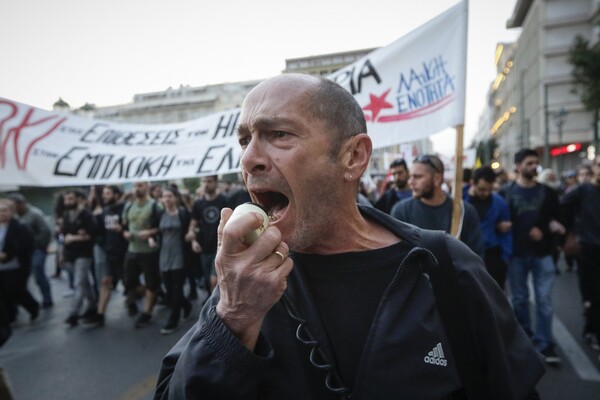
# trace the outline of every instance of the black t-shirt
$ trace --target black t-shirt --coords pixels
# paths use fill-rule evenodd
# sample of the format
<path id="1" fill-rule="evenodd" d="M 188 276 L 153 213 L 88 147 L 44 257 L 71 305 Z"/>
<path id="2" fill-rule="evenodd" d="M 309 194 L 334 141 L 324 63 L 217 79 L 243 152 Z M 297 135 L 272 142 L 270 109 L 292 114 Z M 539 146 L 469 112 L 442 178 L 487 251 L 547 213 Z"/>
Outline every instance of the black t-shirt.
<path id="1" fill-rule="evenodd" d="M 580 236 L 580 242 L 584 244 L 595 246 L 600 246 L 600 213 L 597 208 L 600 204 L 600 187 L 591 183 L 587 183 L 579 186 L 567 193 L 563 198 L 561 203 L 564 205 L 567 213 L 574 214 L 578 217 L 576 231 Z"/>
<path id="2" fill-rule="evenodd" d="M 535 225 L 542 207 L 544 199 L 544 189 L 542 185 L 538 184 L 532 187 L 524 187 L 514 184 L 509 195 L 509 202 L 511 210 L 511 216 L 513 224 L 512 228 L 513 236 L 513 255 L 521 257 L 534 256 L 538 254 L 537 250 L 538 244 L 533 241 L 528 234 Z"/>
<path id="3" fill-rule="evenodd" d="M 77 241 L 64 245 L 64 254 L 65 260 L 72 262 L 78 258 L 93 258 L 93 239 L 96 230 L 94 221 L 91 213 L 88 209 L 83 209 L 75 214 L 71 214 L 68 210 L 63 215 L 63 228 L 62 230 L 64 234 L 80 234 L 82 230 L 92 238 L 90 240 L 82 241 Z"/>
<path id="4" fill-rule="evenodd" d="M 247 190 L 240 188 L 229 195 L 228 200 L 228 206 L 233 209 L 234 209 L 239 205 L 247 202 L 251 202 L 251 199 L 249 194 Z"/>
<path id="5" fill-rule="evenodd" d="M 409 250 L 409 246 L 403 242 L 380 249 L 323 256 L 319 255 L 295 254 L 296 268 L 301 268 L 306 276 L 323 324 L 332 345 L 341 379 L 346 386 L 352 387 L 365 343 L 377 308 L 382 297 L 402 260 Z"/>
<path id="6" fill-rule="evenodd" d="M 125 253 L 127 249 L 127 242 L 124 237 L 122 231 L 115 231 L 115 227 L 118 225 L 123 225 L 122 217 L 124 206 L 123 202 L 105 207 L 102 216 L 102 222 L 104 237 L 104 248 L 108 256 L 119 256 Z"/>
<path id="7" fill-rule="evenodd" d="M 391 216 L 401 221 L 412 224 L 424 229 L 439 230 L 450 232 L 453 201 L 448 195 L 442 204 L 435 206 L 431 206 L 426 204 L 417 198 L 413 198 L 397 203 L 392 209 Z M 460 238 L 474 252 L 482 258 L 484 254 L 484 242 L 479 218 L 475 209 L 470 203 L 464 201 L 464 215 L 462 228 Z"/>
<path id="8" fill-rule="evenodd" d="M 326 331 L 334 353 L 336 365 L 343 383 L 352 389 L 365 344 L 376 312 L 383 295 L 395 276 L 399 266 L 411 247 L 406 242 L 400 242 L 384 248 L 360 252 L 354 252 L 332 255 L 294 254 L 295 268 L 301 268 L 306 277 L 323 325 Z M 466 400 L 465 390 L 461 388 L 439 400 Z"/>
<path id="9" fill-rule="evenodd" d="M 228 206 L 226 198 L 220 193 L 214 200 L 206 200 L 204 197 L 196 201 L 193 206 L 192 213 L 192 218 L 197 221 L 199 230 L 197 237 L 199 243 L 202 248 L 202 252 L 211 254 L 216 253 L 217 247 L 217 230 L 220 219 L 220 213 L 222 209 Z"/>
<path id="10" fill-rule="evenodd" d="M 484 220 L 488 210 L 492 205 L 492 196 L 490 195 L 485 199 L 481 199 L 476 196 L 470 196 L 469 199 L 470 202 L 474 207 L 479 217 L 480 221 Z"/>

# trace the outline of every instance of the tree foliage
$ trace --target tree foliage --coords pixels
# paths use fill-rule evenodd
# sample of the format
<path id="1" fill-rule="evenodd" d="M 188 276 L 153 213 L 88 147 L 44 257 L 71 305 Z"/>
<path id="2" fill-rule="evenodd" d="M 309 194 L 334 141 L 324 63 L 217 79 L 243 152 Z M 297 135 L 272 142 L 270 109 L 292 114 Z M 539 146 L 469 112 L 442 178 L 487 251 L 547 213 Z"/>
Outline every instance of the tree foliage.
<path id="1" fill-rule="evenodd" d="M 579 95 L 582 102 L 588 111 L 597 113 L 600 108 L 600 40 L 593 47 L 589 41 L 578 34 L 575 39 L 574 43 L 569 52 L 569 61 L 573 68 L 572 72 L 573 82 L 573 92 Z"/>
<path id="2" fill-rule="evenodd" d="M 476 153 L 476 157 L 481 161 L 482 165 L 487 165 L 493 161 L 494 157 L 494 153 L 498 146 L 495 138 L 490 138 L 489 140 L 480 142 L 477 147 Z"/>
<path id="3" fill-rule="evenodd" d="M 600 39 L 593 45 L 586 39 L 579 35 L 577 35 L 569 53 L 569 61 L 573 67 L 572 73 L 573 81 L 573 92 L 579 94 L 581 100 L 587 110 L 592 112 L 593 120 L 593 139 L 596 149 L 600 148 L 599 129 L 598 125 L 600 118 Z"/>

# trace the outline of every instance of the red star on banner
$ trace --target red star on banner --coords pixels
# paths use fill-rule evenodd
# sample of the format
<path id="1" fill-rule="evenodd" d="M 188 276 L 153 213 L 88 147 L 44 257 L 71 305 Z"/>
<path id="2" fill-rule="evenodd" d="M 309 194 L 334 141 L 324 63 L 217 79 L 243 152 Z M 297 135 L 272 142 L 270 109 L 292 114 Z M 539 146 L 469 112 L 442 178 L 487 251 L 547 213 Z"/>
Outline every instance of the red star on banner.
<path id="1" fill-rule="evenodd" d="M 391 89 L 390 88 L 380 96 L 375 96 L 377 95 L 370 94 L 370 103 L 363 108 L 363 110 L 368 110 L 372 112 L 372 121 L 375 121 L 378 115 L 382 109 L 393 108 L 393 105 L 386 101 L 385 97 L 386 98 L 389 93 Z"/>

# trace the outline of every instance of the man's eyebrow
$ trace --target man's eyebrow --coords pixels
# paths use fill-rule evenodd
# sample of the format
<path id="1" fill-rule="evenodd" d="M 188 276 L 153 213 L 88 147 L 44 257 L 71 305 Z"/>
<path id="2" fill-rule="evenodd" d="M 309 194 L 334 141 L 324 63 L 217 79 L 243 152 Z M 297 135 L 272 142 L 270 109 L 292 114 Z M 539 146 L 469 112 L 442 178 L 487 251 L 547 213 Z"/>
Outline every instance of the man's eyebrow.
<path id="1" fill-rule="evenodd" d="M 238 136 L 241 135 L 246 134 L 250 132 L 250 125 L 255 129 L 261 130 L 265 130 L 273 127 L 286 120 L 280 118 L 274 117 L 260 117 L 251 121 L 251 124 L 245 123 L 241 123 L 238 125 L 237 132 Z"/>
<path id="2" fill-rule="evenodd" d="M 239 124 L 236 131 L 238 136 L 241 136 L 248 133 L 249 131 L 249 129 L 246 124 Z"/>

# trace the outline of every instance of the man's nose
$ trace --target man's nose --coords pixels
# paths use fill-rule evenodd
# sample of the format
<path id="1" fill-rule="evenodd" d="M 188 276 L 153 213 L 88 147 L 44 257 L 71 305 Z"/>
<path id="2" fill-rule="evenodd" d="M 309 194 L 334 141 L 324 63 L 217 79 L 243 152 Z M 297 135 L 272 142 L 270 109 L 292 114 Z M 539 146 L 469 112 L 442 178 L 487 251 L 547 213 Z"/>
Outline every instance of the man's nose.
<path id="1" fill-rule="evenodd" d="M 241 158 L 241 163 L 245 171 L 246 171 L 250 174 L 255 174 L 267 170 L 268 162 L 268 154 L 264 146 L 261 142 L 259 138 L 255 137 L 250 140 L 250 141 L 246 147 L 243 151 Z"/>

